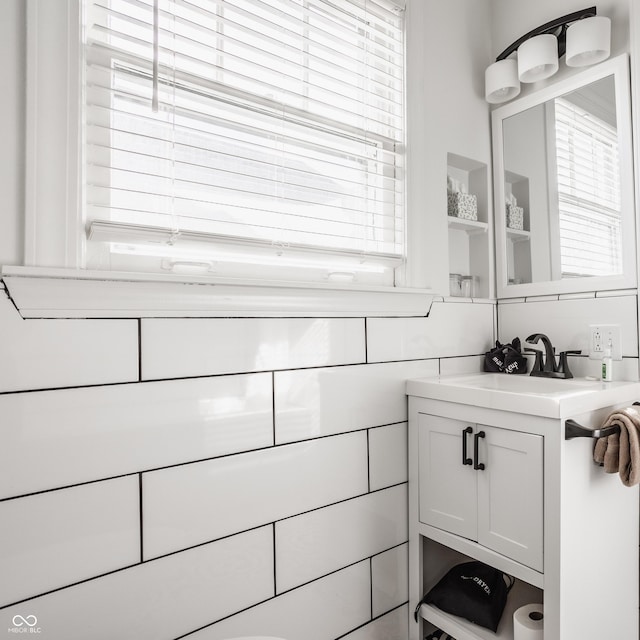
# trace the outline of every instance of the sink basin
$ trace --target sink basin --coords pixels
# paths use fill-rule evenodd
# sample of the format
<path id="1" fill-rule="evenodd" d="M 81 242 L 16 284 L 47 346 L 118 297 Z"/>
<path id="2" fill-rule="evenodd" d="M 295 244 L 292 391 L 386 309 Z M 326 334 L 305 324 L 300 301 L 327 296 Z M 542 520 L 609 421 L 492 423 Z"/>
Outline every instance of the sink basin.
<path id="1" fill-rule="evenodd" d="M 522 393 L 538 395 L 575 393 L 580 392 L 589 392 L 593 390 L 606 388 L 609 383 L 589 380 L 583 378 L 561 379 L 538 377 L 533 377 L 526 375 L 491 374 L 476 374 L 465 376 L 457 376 L 457 385 L 486 389 L 510 393 Z"/>
<path id="2" fill-rule="evenodd" d="M 613 382 L 592 381 L 584 378 L 562 379 L 555 379 L 497 373 L 478 373 L 472 374 L 415 379 L 407 381 L 407 394 L 433 399 L 546 417 L 560 417 L 588 411 L 598 407 L 607 406 L 627 402 L 631 397 L 640 401 L 640 383 L 623 381 Z"/>

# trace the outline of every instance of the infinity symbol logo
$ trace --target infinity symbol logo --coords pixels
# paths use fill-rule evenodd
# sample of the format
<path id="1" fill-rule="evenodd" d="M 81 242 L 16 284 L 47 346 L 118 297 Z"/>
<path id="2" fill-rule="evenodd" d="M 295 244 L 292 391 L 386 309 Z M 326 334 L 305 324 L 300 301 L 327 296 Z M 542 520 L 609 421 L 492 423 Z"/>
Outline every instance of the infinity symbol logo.
<path id="1" fill-rule="evenodd" d="M 30 627 L 34 627 L 37 623 L 37 619 L 35 615 L 28 615 L 26 618 L 20 615 L 15 615 L 12 620 L 15 627 L 20 627 L 24 624 Z"/>

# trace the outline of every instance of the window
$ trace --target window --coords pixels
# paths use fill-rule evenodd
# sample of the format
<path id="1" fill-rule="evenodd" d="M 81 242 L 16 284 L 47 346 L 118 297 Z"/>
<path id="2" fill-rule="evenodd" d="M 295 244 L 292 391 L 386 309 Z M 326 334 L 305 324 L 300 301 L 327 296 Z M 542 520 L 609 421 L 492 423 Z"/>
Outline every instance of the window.
<path id="1" fill-rule="evenodd" d="M 617 131 L 615 123 L 608 123 L 572 102 L 558 97 L 555 101 L 557 163 L 562 277 L 585 276 L 604 276 L 622 273 L 621 238 L 621 202 Z"/>
<path id="2" fill-rule="evenodd" d="M 404 23 L 402 7 L 391 0 L 88 0 L 85 4 L 84 202 L 87 233 L 87 267 L 155 271 L 189 269 L 218 275 L 360 282 L 393 284 L 394 270 L 405 258 L 404 161 Z"/>

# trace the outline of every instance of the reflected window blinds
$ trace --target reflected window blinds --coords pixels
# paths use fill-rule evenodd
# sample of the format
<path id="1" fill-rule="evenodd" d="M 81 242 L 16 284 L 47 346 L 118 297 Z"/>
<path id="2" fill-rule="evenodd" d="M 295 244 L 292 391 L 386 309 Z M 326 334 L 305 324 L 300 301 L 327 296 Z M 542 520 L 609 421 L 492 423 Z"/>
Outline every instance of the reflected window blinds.
<path id="1" fill-rule="evenodd" d="M 557 166 L 562 277 L 611 275 L 622 272 L 620 227 L 621 223 L 621 201 L 617 134 L 615 123 L 608 123 L 568 100 L 557 98 L 555 102 Z"/>

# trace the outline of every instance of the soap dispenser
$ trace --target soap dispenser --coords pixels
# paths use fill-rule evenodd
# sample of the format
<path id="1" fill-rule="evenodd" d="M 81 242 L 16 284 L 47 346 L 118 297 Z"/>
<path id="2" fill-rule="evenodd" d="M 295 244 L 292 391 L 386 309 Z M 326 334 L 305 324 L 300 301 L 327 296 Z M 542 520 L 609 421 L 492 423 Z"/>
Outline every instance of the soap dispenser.
<path id="1" fill-rule="evenodd" d="M 612 354 L 612 344 L 611 339 L 609 339 L 602 361 L 602 381 L 612 381 L 613 368 L 612 361 L 613 363 Z"/>

